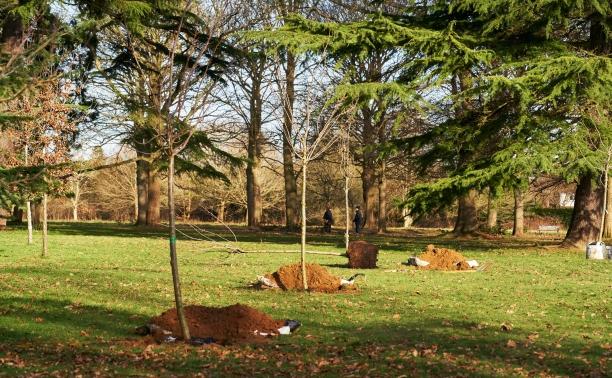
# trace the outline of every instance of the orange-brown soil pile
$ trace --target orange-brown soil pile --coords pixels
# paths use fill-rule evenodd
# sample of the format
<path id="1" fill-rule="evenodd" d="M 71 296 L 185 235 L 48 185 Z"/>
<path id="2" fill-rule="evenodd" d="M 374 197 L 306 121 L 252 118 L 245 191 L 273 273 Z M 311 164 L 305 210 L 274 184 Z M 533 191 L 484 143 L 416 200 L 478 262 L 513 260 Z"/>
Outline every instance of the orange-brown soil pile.
<path id="1" fill-rule="evenodd" d="M 430 263 L 427 267 L 419 267 L 419 269 L 449 270 L 468 270 L 470 268 L 465 258 L 461 254 L 456 251 L 451 249 L 439 248 L 434 247 L 434 245 L 427 245 L 425 252 L 417 257 Z"/>
<path id="2" fill-rule="evenodd" d="M 219 308 L 191 305 L 184 308 L 189 329 L 192 337 L 201 338 L 212 338 L 219 343 L 225 343 L 235 341 L 247 341 L 260 340 L 263 336 L 256 335 L 255 331 L 278 334 L 278 329 L 286 324 L 284 320 L 275 320 L 266 314 L 246 305 L 236 304 L 226 307 Z M 171 332 L 174 337 L 182 337 L 176 309 L 173 308 L 152 319 L 149 323 Z"/>
<path id="3" fill-rule="evenodd" d="M 307 280 L 309 291 L 330 293 L 345 290 L 341 285 L 341 279 L 331 274 L 324 268 L 317 264 L 306 264 Z M 294 264 L 280 267 L 278 271 L 267 275 L 265 277 L 275 282 L 282 290 L 303 290 L 301 264 Z M 349 290 L 355 286 L 349 285 L 345 287 Z"/>
<path id="4" fill-rule="evenodd" d="M 374 245 L 362 240 L 350 242 L 348 249 L 349 267 L 352 268 L 360 268 L 371 269 L 377 267 L 377 262 L 378 248 Z"/>

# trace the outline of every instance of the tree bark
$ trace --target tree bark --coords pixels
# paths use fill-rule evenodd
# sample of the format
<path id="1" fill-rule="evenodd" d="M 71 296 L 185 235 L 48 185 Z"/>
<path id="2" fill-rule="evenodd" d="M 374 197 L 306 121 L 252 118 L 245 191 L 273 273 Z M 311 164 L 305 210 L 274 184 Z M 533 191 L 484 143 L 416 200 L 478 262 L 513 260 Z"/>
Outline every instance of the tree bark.
<path id="1" fill-rule="evenodd" d="M 378 218 L 378 232 L 386 232 L 387 230 L 386 194 L 386 178 L 385 180 L 386 163 L 383 161 L 381 164 L 378 180 L 378 207 L 379 211 Z"/>
<path id="2" fill-rule="evenodd" d="M 607 190 L 607 196 L 606 209 L 604 229 L 604 238 L 612 238 L 612 185 L 608 185 Z"/>
<path id="3" fill-rule="evenodd" d="M 31 202 L 28 200 L 26 203 L 26 215 L 27 219 L 28 237 L 28 243 L 30 246 L 33 242 L 33 230 L 32 219 Z"/>
<path id="4" fill-rule="evenodd" d="M 73 221 L 78 221 L 78 206 L 80 198 L 80 190 L 79 177 L 76 177 L 74 194 L 74 198 L 72 199 L 73 209 L 72 208 Z"/>
<path id="5" fill-rule="evenodd" d="M 24 213 L 23 209 L 22 209 L 15 205 L 13 209 L 13 212 L 12 217 L 14 222 L 21 224 L 23 221 L 23 213 Z"/>
<path id="6" fill-rule="evenodd" d="M 376 174 L 376 155 L 373 149 L 376 142 L 376 133 L 372 111 L 368 106 L 361 108 L 361 113 L 363 117 L 362 144 L 362 148 L 363 154 L 361 162 L 362 166 L 362 174 L 361 172 L 363 194 L 365 223 L 364 227 L 372 231 L 378 230 L 378 224 L 376 216 L 376 207 L 378 204 L 378 184 Z"/>
<path id="7" fill-rule="evenodd" d="M 488 200 L 487 205 L 487 227 L 489 230 L 494 229 L 497 225 L 497 205 L 496 201 L 491 192 L 491 190 L 489 190 Z"/>
<path id="8" fill-rule="evenodd" d="M 250 120 L 247 149 L 248 159 L 246 171 L 247 201 L 247 226 L 250 228 L 257 228 L 260 226 L 262 214 L 262 203 L 261 190 L 258 178 L 260 166 L 261 146 L 262 109 L 261 86 L 261 78 L 252 77 L 251 82 L 250 116 Z"/>
<path id="9" fill-rule="evenodd" d="M 38 226 L 41 224 L 42 220 L 42 202 L 40 203 L 34 203 L 33 205 L 32 220 L 34 224 L 34 225 Z"/>
<path id="10" fill-rule="evenodd" d="M 349 203 L 349 176 L 345 172 L 345 183 L 344 187 L 345 201 L 345 238 L 344 236 L 345 242 L 345 252 L 348 253 L 348 249 L 350 241 L 350 228 L 351 222 L 350 215 L 351 215 Z"/>
<path id="11" fill-rule="evenodd" d="M 306 223 L 306 201 L 307 167 L 307 163 L 305 159 L 303 159 L 302 170 L 302 177 L 301 210 L 301 259 L 302 281 L 304 290 L 308 290 L 307 276 L 306 263 L 306 234 L 307 230 Z M 306 146 L 306 143 L 303 144 Z"/>
<path id="12" fill-rule="evenodd" d="M 477 191 L 471 188 L 466 195 L 459 197 L 457 218 L 453 232 L 456 236 L 460 236 L 470 234 L 477 230 L 478 225 L 476 201 L 477 195 Z"/>
<path id="13" fill-rule="evenodd" d="M 45 258 L 48 254 L 48 223 L 47 225 L 48 217 L 48 207 L 47 194 L 45 193 L 42 200 L 42 250 L 41 257 Z"/>
<path id="14" fill-rule="evenodd" d="M 603 187 L 594 182 L 592 173 L 581 176 L 576 190 L 574 207 L 569 227 L 561 246 L 575 248 L 584 248 L 588 242 L 593 242 L 597 239 L 600 225 L 600 220 L 602 215 L 603 195 L 604 197 Z"/>
<path id="15" fill-rule="evenodd" d="M 137 197 L 137 216 L 136 225 L 142 226 L 147 224 L 148 191 L 149 163 L 142 160 L 138 160 L 136 164 L 136 173 Z M 144 156 L 139 151 L 138 156 Z"/>
<path id="16" fill-rule="evenodd" d="M 26 202 L 26 212 L 28 232 L 28 245 L 31 245 L 33 242 L 33 233 L 32 218 L 31 201 L 28 199 Z M 29 152 L 28 149 L 28 145 L 26 142 L 24 149 L 24 162 L 27 167 L 28 165 Z"/>
<path id="17" fill-rule="evenodd" d="M 159 225 L 161 221 L 160 216 L 161 194 L 161 180 L 159 176 L 159 172 L 149 167 L 148 182 L 147 188 L 148 188 L 147 202 L 146 223 L 148 225 Z"/>
<path id="18" fill-rule="evenodd" d="M 363 167 L 361 176 L 362 180 L 362 184 L 364 205 L 364 212 L 365 222 L 364 227 L 370 230 L 377 230 L 376 207 L 378 200 L 377 186 L 375 168 L 366 163 Z"/>
<path id="19" fill-rule="evenodd" d="M 222 223 L 224 222 L 225 214 L 225 205 L 226 205 L 225 201 L 221 201 L 217 209 L 217 221 L 218 223 Z"/>
<path id="20" fill-rule="evenodd" d="M 170 154 L 168 172 L 168 193 L 169 221 L 170 233 L 169 237 L 170 257 L 171 268 L 175 299 L 175 304 L 183 338 L 184 341 L 190 341 L 190 336 L 189 327 L 185 316 L 182 297 L 176 245 L 176 216 L 174 196 L 174 155 Z"/>
<path id="21" fill-rule="evenodd" d="M 514 204 L 515 202 L 514 211 L 513 236 L 519 237 L 524 235 L 524 200 L 523 195 L 521 190 L 517 188 L 514 191 Z"/>
<path id="22" fill-rule="evenodd" d="M 287 52 L 287 63 L 285 72 L 286 82 L 286 92 L 282 98 L 283 114 L 283 166 L 285 197 L 285 206 L 286 228 L 290 230 L 296 229 L 298 224 L 298 205 L 297 183 L 293 163 L 293 143 L 292 139 L 293 127 L 293 110 L 295 99 L 295 81 L 296 59 L 294 54 Z"/>

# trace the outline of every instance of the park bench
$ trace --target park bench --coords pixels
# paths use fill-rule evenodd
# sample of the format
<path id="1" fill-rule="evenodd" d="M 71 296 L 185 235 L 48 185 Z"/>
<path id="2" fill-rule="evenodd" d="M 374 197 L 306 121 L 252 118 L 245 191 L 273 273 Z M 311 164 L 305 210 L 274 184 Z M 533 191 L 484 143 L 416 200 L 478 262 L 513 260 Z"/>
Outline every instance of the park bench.
<path id="1" fill-rule="evenodd" d="M 539 226 L 538 227 L 538 233 L 543 233 L 550 232 L 559 233 L 560 229 L 560 226 L 548 225 L 541 225 Z"/>

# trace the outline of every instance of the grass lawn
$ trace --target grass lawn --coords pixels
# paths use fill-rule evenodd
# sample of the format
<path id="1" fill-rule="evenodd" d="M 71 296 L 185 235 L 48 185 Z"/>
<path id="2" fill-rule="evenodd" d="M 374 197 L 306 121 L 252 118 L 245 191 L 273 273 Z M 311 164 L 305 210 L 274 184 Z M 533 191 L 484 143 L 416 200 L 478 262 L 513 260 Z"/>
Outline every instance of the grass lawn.
<path id="1" fill-rule="evenodd" d="M 222 306 L 240 302 L 257 308 L 277 318 L 299 319 L 303 325 L 296 334 L 255 345 L 189 347 L 184 345 L 144 345 L 132 330 L 173 305 L 173 299 L 167 242 L 162 230 L 140 230 L 131 226 L 106 223 L 51 223 L 50 228 L 50 257 L 41 260 L 39 234 L 35 245 L 27 247 L 25 229 L 0 231 L 0 375 L 71 375 L 202 376 L 255 375 L 308 376 L 316 373 L 329 376 L 610 376 L 612 349 L 611 261 L 586 261 L 583 253 L 542 248 L 550 239 L 457 240 L 424 235 L 404 236 L 399 233 L 365 238 L 380 246 L 379 269 L 367 271 L 359 292 L 350 294 L 316 294 L 251 290 L 245 286 L 260 274 L 275 271 L 279 266 L 300 260 L 296 253 L 227 254 L 203 242 L 179 236 L 178 247 L 185 303 Z M 457 249 L 466 256 L 489 264 L 485 272 L 453 273 L 408 270 L 399 263 L 429 243 Z M 299 235 L 270 231 L 258 234 L 235 228 L 240 247 L 253 250 L 298 250 Z M 335 274 L 346 277 L 358 272 L 344 267 L 345 257 L 309 255 L 309 260 L 326 266 Z M 310 236 L 312 250 L 342 252 L 342 234 Z"/>

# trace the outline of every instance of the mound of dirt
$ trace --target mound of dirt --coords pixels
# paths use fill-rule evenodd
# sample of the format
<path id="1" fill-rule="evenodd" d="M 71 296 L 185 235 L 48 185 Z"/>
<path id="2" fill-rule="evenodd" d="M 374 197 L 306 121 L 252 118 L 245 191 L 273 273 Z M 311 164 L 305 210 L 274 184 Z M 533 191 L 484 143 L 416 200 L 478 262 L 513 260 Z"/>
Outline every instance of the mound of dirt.
<path id="1" fill-rule="evenodd" d="M 433 245 L 427 245 L 425 252 L 417 257 L 430 263 L 427 267 L 417 267 L 420 269 L 449 270 L 468 270 L 470 267 L 465 258 L 455 250 L 443 248 L 437 248 Z"/>
<path id="2" fill-rule="evenodd" d="M 349 243 L 348 251 L 349 265 L 350 268 L 359 268 L 372 269 L 377 267 L 377 263 L 378 247 L 372 244 L 362 240 L 354 241 Z"/>
<path id="3" fill-rule="evenodd" d="M 279 334 L 277 329 L 285 325 L 285 320 L 275 320 L 268 315 L 253 308 L 242 304 L 235 304 L 230 306 L 220 308 L 191 305 L 184 308 L 190 332 L 192 337 L 205 339 L 210 338 L 221 344 L 238 341 L 252 341 L 261 340 L 264 336 L 257 335 L 254 331 Z M 172 308 L 151 319 L 149 323 L 171 332 L 174 337 L 181 338 L 181 332 L 176 309 Z"/>
<path id="4" fill-rule="evenodd" d="M 330 293 L 345 290 L 355 289 L 354 285 L 341 286 L 341 278 L 335 276 L 330 273 L 324 268 L 317 264 L 308 264 L 306 266 L 308 288 L 310 291 Z M 303 290 L 301 264 L 293 264 L 280 267 L 276 272 L 264 276 L 276 283 L 278 287 L 284 290 Z"/>

